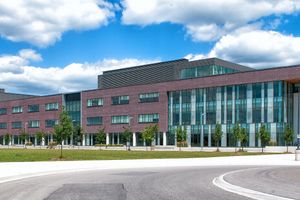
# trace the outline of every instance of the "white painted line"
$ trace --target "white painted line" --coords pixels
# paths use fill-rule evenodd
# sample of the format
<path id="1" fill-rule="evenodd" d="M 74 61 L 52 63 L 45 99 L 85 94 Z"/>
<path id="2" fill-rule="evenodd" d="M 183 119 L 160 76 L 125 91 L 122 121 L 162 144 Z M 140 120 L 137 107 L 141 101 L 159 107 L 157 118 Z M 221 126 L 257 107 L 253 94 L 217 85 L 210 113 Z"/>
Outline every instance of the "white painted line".
<path id="1" fill-rule="evenodd" d="M 238 170 L 226 173 L 220 176 L 213 179 L 213 184 L 218 187 L 226 191 L 237 194 L 243 196 L 253 199 L 258 200 L 294 200 L 294 199 L 283 197 L 278 196 L 261 192 L 245 188 L 235 185 L 231 184 L 224 180 L 224 177 L 227 175 L 238 172 L 242 171 L 246 171 L 247 169 L 245 170 Z"/>

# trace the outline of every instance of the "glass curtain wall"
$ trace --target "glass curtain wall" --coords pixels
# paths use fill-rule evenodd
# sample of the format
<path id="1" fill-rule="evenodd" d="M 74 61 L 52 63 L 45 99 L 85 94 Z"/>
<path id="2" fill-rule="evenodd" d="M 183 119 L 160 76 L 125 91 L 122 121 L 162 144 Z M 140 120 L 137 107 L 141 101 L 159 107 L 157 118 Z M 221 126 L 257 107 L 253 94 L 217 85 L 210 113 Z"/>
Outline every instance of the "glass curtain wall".
<path id="1" fill-rule="evenodd" d="M 215 126 L 218 122 L 222 125 L 223 136 L 220 146 L 236 146 L 232 135 L 233 126 L 238 123 L 241 127 L 245 128 L 249 138 L 247 146 L 256 147 L 260 147 L 260 142 L 257 136 L 261 124 L 265 124 L 267 129 L 270 134 L 273 144 L 278 145 L 284 145 L 283 131 L 286 124 L 291 124 L 293 115 L 292 106 L 293 99 L 292 95 L 293 89 L 293 84 L 282 81 L 277 81 L 273 82 L 258 83 L 217 87 L 178 91 L 169 92 L 168 96 L 169 100 L 169 125 L 168 144 L 175 144 L 175 131 L 178 126 L 185 126 L 187 130 L 189 146 L 199 147 L 204 146 L 217 146 L 214 140 Z"/>

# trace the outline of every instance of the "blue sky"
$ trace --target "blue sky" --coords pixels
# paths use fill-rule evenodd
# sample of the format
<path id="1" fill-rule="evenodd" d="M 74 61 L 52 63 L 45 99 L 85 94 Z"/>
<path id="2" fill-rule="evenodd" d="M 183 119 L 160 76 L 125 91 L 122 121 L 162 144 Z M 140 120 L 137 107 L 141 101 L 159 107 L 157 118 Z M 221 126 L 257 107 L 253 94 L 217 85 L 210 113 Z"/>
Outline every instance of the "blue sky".
<path id="1" fill-rule="evenodd" d="M 0 86 L 10 92 L 15 92 L 35 94 L 47 94 L 97 88 L 97 74 L 101 74 L 105 70 L 114 69 L 148 63 L 183 58 L 187 58 L 191 60 L 212 57 L 216 57 L 257 68 L 277 67 L 284 65 L 300 64 L 300 1 L 258 0 L 243 0 L 237 1 L 213 0 L 208 2 L 203 0 L 123 0 L 119 1 L 89 0 L 82 2 L 78 0 L 46 0 L 42 1 L 30 0 L 25 2 L 18 0 L 0 3 Z"/>

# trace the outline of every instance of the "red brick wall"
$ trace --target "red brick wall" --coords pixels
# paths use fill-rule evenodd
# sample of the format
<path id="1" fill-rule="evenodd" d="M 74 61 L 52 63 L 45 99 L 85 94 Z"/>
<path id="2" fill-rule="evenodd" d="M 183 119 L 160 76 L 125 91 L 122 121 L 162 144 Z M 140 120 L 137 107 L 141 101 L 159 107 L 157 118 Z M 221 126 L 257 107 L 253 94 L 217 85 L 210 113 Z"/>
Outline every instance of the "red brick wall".
<path id="1" fill-rule="evenodd" d="M 5 133 L 19 134 L 21 130 L 17 129 L 12 129 L 12 122 L 19 121 L 21 121 L 23 125 L 23 131 L 25 127 L 25 123 L 31 120 L 40 120 L 40 128 L 30 128 L 26 127 L 26 132 L 32 134 L 39 130 L 43 130 L 47 132 L 52 131 L 52 128 L 46 128 L 45 125 L 45 120 L 48 119 L 57 119 L 59 118 L 59 114 L 61 110 L 62 100 L 61 95 L 56 95 L 54 96 L 37 97 L 26 99 L 20 100 L 16 100 L 4 102 L 0 102 L 0 108 L 7 108 L 7 114 L 5 115 L 0 115 L 0 122 L 7 122 L 7 129 L 0 129 L 0 135 L 7 134 Z M 53 103 L 58 101 L 59 105 L 59 110 L 57 111 L 45 111 L 45 104 L 48 103 Z M 39 104 L 39 112 L 28 113 L 28 105 L 32 105 L 30 104 Z M 12 114 L 12 107 L 15 106 L 23 106 L 23 112 L 21 113 L 16 114 Z"/>

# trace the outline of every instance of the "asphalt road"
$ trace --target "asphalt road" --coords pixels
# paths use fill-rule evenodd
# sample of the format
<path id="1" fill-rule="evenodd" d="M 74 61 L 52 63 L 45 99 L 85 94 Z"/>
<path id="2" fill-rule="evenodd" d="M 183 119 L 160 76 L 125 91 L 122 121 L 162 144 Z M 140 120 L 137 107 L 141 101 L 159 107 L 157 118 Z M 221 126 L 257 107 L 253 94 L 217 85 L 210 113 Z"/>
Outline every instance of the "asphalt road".
<path id="1" fill-rule="evenodd" d="M 130 200 L 189 200 L 197 199 L 210 200 L 228 200 L 247 199 L 247 198 L 227 192 L 213 185 L 212 179 L 224 173 L 235 170 L 246 168 L 246 167 L 178 167 L 176 168 L 156 168 L 138 169 L 116 170 L 102 170 L 50 175 L 8 182 L 0 184 L 0 199 L 7 200 L 13 199 L 16 200 L 37 200 L 41 199 L 54 200 L 59 200 L 63 199 L 68 200 L 121 200 L 125 199 Z"/>
<path id="2" fill-rule="evenodd" d="M 236 172 L 228 175 L 224 177 L 225 181 L 226 181 L 232 184 L 240 186 L 245 188 L 278 196 L 285 197 L 293 199 L 300 199 L 300 167 L 261 167 L 252 169 L 254 168 L 248 170 L 244 170 L 240 172 Z"/>

